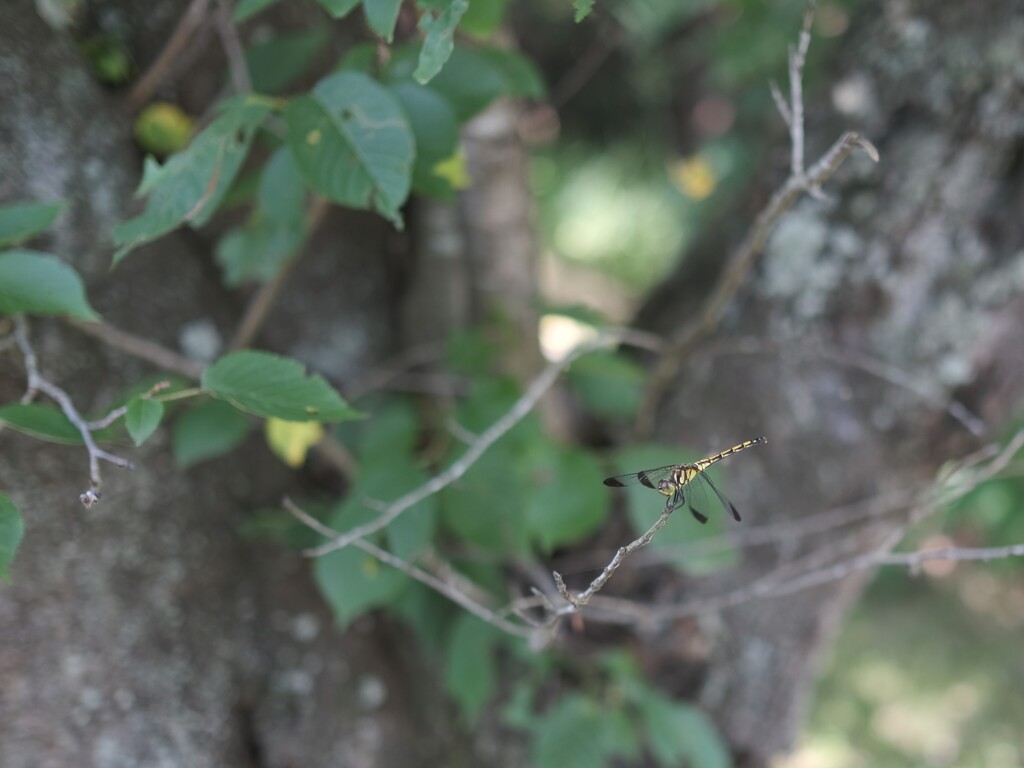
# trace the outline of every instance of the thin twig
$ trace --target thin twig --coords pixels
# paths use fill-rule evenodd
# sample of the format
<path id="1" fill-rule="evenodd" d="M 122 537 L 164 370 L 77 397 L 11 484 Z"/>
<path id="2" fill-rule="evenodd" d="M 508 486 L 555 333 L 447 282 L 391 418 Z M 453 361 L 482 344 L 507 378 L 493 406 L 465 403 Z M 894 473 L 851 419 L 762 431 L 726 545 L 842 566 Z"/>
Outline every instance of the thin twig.
<path id="1" fill-rule="evenodd" d="M 795 51 L 791 46 L 789 53 L 790 107 L 792 120 L 788 121 L 791 134 L 791 174 L 798 179 L 804 176 L 804 112 L 802 88 L 802 74 L 811 37 L 811 30 L 816 0 L 809 0 L 805 11 L 803 23 L 797 47 Z"/>
<path id="2" fill-rule="evenodd" d="M 589 586 L 586 590 L 575 596 L 571 595 L 566 586 L 562 577 L 557 571 L 552 574 L 559 592 L 569 605 L 559 610 L 559 614 L 574 612 L 587 603 L 607 582 L 624 561 L 635 552 L 647 546 L 651 541 L 656 533 L 667 523 L 673 509 L 667 501 L 664 510 L 652 526 L 642 535 L 627 545 L 618 549 L 615 555 L 602 572 Z"/>
<path id="3" fill-rule="evenodd" d="M 354 546 L 387 564 L 406 574 L 464 608 L 482 620 L 511 635 L 523 638 L 535 638 L 537 629 L 511 622 L 457 588 L 367 541 L 359 539 L 353 542 Z M 335 539 L 339 536 L 338 532 L 308 514 L 286 497 L 283 502 L 286 509 L 301 522 L 326 538 Z"/>
<path id="4" fill-rule="evenodd" d="M 207 15 L 210 0 L 192 0 L 188 8 L 163 49 L 149 68 L 138 80 L 127 97 L 127 103 L 131 111 L 139 110 L 152 97 L 176 59 L 186 47 L 195 31 L 201 27 Z"/>
<path id="5" fill-rule="evenodd" d="M 347 546 L 360 539 L 384 528 L 404 512 L 462 477 L 489 448 L 531 411 L 539 400 L 555 382 L 561 373 L 576 359 L 584 354 L 612 344 L 622 339 L 624 333 L 617 331 L 604 332 L 593 341 L 578 347 L 561 360 L 550 363 L 537 377 L 508 412 L 483 432 L 456 462 L 421 486 L 390 504 L 376 519 L 353 529 L 325 544 L 306 551 L 307 556 L 317 557 Z"/>
<path id="6" fill-rule="evenodd" d="M 267 318 L 283 286 L 295 265 L 305 250 L 305 244 L 285 261 L 271 280 L 261 286 L 250 302 L 229 346 L 229 351 L 237 351 L 250 346 Z M 307 215 L 305 243 L 309 242 L 330 206 L 324 198 L 316 198 L 311 204 Z"/>
<path id="7" fill-rule="evenodd" d="M 719 341 L 701 349 L 698 357 L 735 354 L 740 355 L 784 355 L 810 361 L 820 358 L 844 366 L 855 368 L 915 394 L 930 405 L 945 411 L 975 437 L 982 437 L 987 429 L 986 423 L 959 401 L 948 399 L 937 387 L 922 379 L 915 378 L 912 374 L 903 369 L 860 351 L 846 348 L 832 348 L 823 344 L 805 343 L 797 347 L 788 347 L 763 339 L 744 337 Z"/>
<path id="8" fill-rule="evenodd" d="M 734 254 L 697 316 L 677 332 L 652 372 L 643 403 L 637 417 L 635 431 L 637 437 L 647 437 L 653 427 L 656 407 L 697 340 L 715 328 L 727 306 L 741 286 L 762 251 L 774 226 L 803 193 L 819 194 L 821 185 L 828 180 L 852 152 L 859 147 L 876 163 L 879 159 L 877 150 L 870 142 L 854 132 L 845 132 L 808 172 L 804 174 L 804 111 L 802 93 L 802 74 L 810 39 L 811 24 L 816 0 L 809 0 L 797 46 L 789 51 L 790 103 L 786 108 L 777 87 L 773 87 L 773 94 L 783 118 L 789 126 L 791 143 L 791 175 L 773 195 Z"/>
<path id="9" fill-rule="evenodd" d="M 856 148 L 862 148 L 876 163 L 878 159 L 877 150 L 865 139 L 853 132 L 847 132 L 817 161 L 804 178 L 790 177 L 775 193 L 755 221 L 754 225 L 716 284 L 697 317 L 685 325 L 675 335 L 653 371 L 637 421 L 637 434 L 645 437 L 652 427 L 656 407 L 668 385 L 678 372 L 686 356 L 701 337 L 715 328 L 729 303 L 741 286 L 746 276 L 762 251 L 770 233 L 781 216 L 791 208 L 799 196 L 811 188 L 818 188 L 832 175 Z"/>
<path id="10" fill-rule="evenodd" d="M 69 321 L 72 326 L 85 333 L 101 340 L 109 346 L 151 363 L 168 371 L 177 373 L 191 380 L 200 380 L 204 366 L 156 343 L 129 333 L 102 322 Z"/>
<path id="11" fill-rule="evenodd" d="M 245 54 L 237 33 L 237 29 L 232 19 L 232 0 L 218 0 L 216 19 L 217 32 L 227 59 L 233 87 L 236 93 L 243 94 L 251 93 L 253 89 L 250 75 L 246 63 Z"/>
<path id="12" fill-rule="evenodd" d="M 28 326 L 23 317 L 19 316 L 15 318 L 15 338 L 24 358 L 28 382 L 28 392 L 43 392 L 58 403 L 67 418 L 79 432 L 88 452 L 90 472 L 90 488 L 80 495 L 80 499 L 87 508 L 99 500 L 102 483 L 99 462 L 103 460 L 120 467 L 132 469 L 133 465 L 130 461 L 101 449 L 97 446 L 88 425 L 80 414 L 69 396 L 63 389 L 49 381 L 40 373 L 36 356 L 28 337 Z"/>

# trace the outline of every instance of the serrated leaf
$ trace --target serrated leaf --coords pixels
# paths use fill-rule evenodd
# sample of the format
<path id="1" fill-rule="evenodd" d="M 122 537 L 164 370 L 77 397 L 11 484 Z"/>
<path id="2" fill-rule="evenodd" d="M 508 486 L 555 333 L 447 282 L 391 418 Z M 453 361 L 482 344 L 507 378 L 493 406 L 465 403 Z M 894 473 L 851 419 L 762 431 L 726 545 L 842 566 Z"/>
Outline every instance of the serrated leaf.
<path id="1" fill-rule="evenodd" d="M 248 431 L 249 426 L 247 418 L 229 404 L 214 399 L 195 406 L 184 413 L 175 424 L 173 432 L 173 450 L 176 462 L 182 468 L 228 453 L 243 441 Z"/>
<path id="2" fill-rule="evenodd" d="M 355 547 L 348 547 L 330 553 L 315 560 L 313 569 L 316 583 L 330 606 L 338 625 L 343 628 L 354 619 L 373 608 L 391 603 L 398 599 L 410 583 L 404 574 Z M 344 503 L 327 519 L 327 524 L 339 531 L 345 531 L 373 519 L 377 513 L 367 510 L 354 499 Z"/>
<path id="3" fill-rule="evenodd" d="M 121 246 L 112 259 L 115 265 L 133 249 L 165 234 L 186 222 L 194 226 L 201 226 L 213 215 L 238 172 L 247 153 L 255 131 L 270 111 L 270 102 L 257 96 L 234 98 L 224 106 L 222 113 L 181 152 L 173 156 L 162 167 L 149 159 L 138 194 L 150 193 L 146 208 L 142 214 L 117 226 L 114 231 L 115 244 Z"/>
<path id="4" fill-rule="evenodd" d="M 279 0 L 241 0 L 233 9 L 232 18 L 235 23 L 240 23 L 262 11 L 271 5 L 275 4 Z"/>
<path id="5" fill-rule="evenodd" d="M 7 246 L 20 243 L 49 228 L 67 205 L 66 201 L 61 200 L 53 202 L 31 202 L 13 203 L 0 206 L 0 246 Z"/>
<path id="6" fill-rule="evenodd" d="M 10 566 L 24 535 L 24 523 L 21 513 L 5 493 L 0 492 L 0 580 L 10 583 Z"/>
<path id="7" fill-rule="evenodd" d="M 717 499 L 707 498 L 702 505 L 710 511 L 708 523 L 700 524 L 683 507 L 676 510 L 669 521 L 652 541 L 650 547 L 660 553 L 666 560 L 687 573 L 705 574 L 726 568 L 736 563 L 737 555 L 735 547 L 724 535 L 728 513 L 719 506 Z M 701 457 L 674 447 L 648 445 L 624 450 L 616 455 L 615 474 L 623 474 L 676 463 L 693 462 Z M 638 484 L 612 493 L 625 493 L 627 497 L 627 514 L 636 535 L 645 531 L 657 520 L 664 508 L 666 498 L 653 490 Z M 693 545 L 712 537 L 721 544 L 705 551 L 695 550 Z M 716 478 L 715 483 L 720 490 L 725 492 L 724 484 Z"/>
<path id="8" fill-rule="evenodd" d="M 447 690 L 455 699 L 466 722 L 472 724 L 477 720 L 484 706 L 494 693 L 496 686 L 496 673 L 493 652 L 499 637 L 493 627 L 471 614 L 463 613 L 456 620 L 447 642 L 444 667 L 444 683 Z"/>
<path id="9" fill-rule="evenodd" d="M 452 54 L 454 46 L 454 33 L 459 21 L 469 6 L 468 0 L 421 0 L 420 5 L 424 9 L 418 26 L 425 36 L 417 67 L 413 76 L 419 83 L 424 84 L 433 79 L 441 70 Z"/>
<path id="10" fill-rule="evenodd" d="M 388 89 L 400 103 L 415 138 L 416 154 L 412 179 L 413 189 L 420 194 L 447 200 L 453 199 L 454 185 L 435 172 L 437 165 L 455 154 L 458 145 L 459 131 L 457 118 L 449 103 L 436 91 L 411 82 L 392 84 Z"/>
<path id="11" fill-rule="evenodd" d="M 333 388 L 318 374 L 307 375 L 304 367 L 299 361 L 266 352 L 246 350 L 226 355 L 205 370 L 201 380 L 203 388 L 219 399 L 226 400 L 240 409 L 261 417 L 274 417 L 290 421 L 316 421 L 324 423 L 360 418 L 361 414 L 349 406 Z"/>
<path id="12" fill-rule="evenodd" d="M 330 39 L 330 27 L 320 26 L 301 31 L 284 34 L 253 44 L 246 49 L 245 59 L 255 92 L 275 95 L 283 91 L 306 72 Z"/>
<path id="13" fill-rule="evenodd" d="M 639 407 L 642 398 L 646 373 L 639 365 L 619 353 L 601 351 L 585 355 L 574 362 L 569 371 L 569 380 L 573 389 L 587 407 L 598 415 L 610 418 L 631 418 Z"/>
<path id="14" fill-rule="evenodd" d="M 576 11 L 575 18 L 576 23 L 581 22 L 590 12 L 594 4 L 594 0 L 573 0 L 573 5 Z"/>
<path id="15" fill-rule="evenodd" d="M 99 316 L 88 303 L 83 283 L 76 271 L 55 256 L 23 250 L 15 250 L 0 253 L 0 314 L 66 315 L 78 319 L 92 321 L 98 320 Z"/>
<path id="16" fill-rule="evenodd" d="M 342 18 L 354 9 L 363 0 L 318 0 L 318 2 L 334 19 Z"/>
<path id="17" fill-rule="evenodd" d="M 585 451 L 560 447 L 551 442 L 540 446 L 528 459 L 529 474 L 527 503 L 525 509 L 525 522 L 542 549 L 548 552 L 561 545 L 577 540 L 599 528 L 609 513 L 609 498 L 601 483 L 605 475 L 597 461 Z M 572 488 L 568 494 L 565 488 Z"/>
<path id="18" fill-rule="evenodd" d="M 371 29 L 389 44 L 393 41 L 393 34 L 402 0 L 364 0 L 364 13 Z"/>
<path id="19" fill-rule="evenodd" d="M 265 423 L 265 437 L 270 448 L 287 466 L 296 468 L 302 465 L 310 448 L 320 442 L 324 433 L 323 427 L 318 422 L 300 422 L 286 421 L 275 418 L 268 418 Z"/>
<path id="20" fill-rule="evenodd" d="M 63 412 L 54 407 L 33 403 L 27 404 L 10 404 L 0 408 L 0 421 L 16 431 L 50 442 L 72 445 L 82 445 L 81 432 L 67 419 Z"/>
<path id="21" fill-rule="evenodd" d="M 367 76 L 357 72 L 343 71 L 321 80 L 309 95 L 297 97 L 290 102 L 285 114 L 289 130 L 288 143 L 298 168 L 306 183 L 332 201 L 355 208 L 374 209 L 401 226 L 399 209 L 409 194 L 415 150 L 414 139 L 401 107 L 386 89 Z"/>
<path id="22" fill-rule="evenodd" d="M 158 426 L 164 414 L 164 405 L 159 401 L 149 398 L 136 398 L 129 402 L 125 416 L 125 426 L 135 445 L 139 446 L 152 435 Z"/>

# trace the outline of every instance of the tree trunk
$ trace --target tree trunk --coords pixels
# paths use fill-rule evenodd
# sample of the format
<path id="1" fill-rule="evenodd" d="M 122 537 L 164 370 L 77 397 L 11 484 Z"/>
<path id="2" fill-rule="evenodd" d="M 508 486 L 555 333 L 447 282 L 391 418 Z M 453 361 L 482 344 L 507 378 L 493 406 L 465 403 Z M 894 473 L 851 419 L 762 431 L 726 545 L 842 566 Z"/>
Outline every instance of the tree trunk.
<path id="1" fill-rule="evenodd" d="M 958 400 L 984 417 L 986 438 L 997 438 L 1007 418 L 1024 404 L 1020 341 L 1024 323 L 1021 203 L 1022 74 L 1016 63 L 1024 53 L 1020 4 L 1013 2 L 990 3 L 983 9 L 958 3 L 913 2 L 860 5 L 833 72 L 831 95 L 840 115 L 808 124 L 808 163 L 845 129 L 856 130 L 878 145 L 880 165 L 855 154 L 827 187 L 831 201 L 804 199 L 778 226 L 762 258 L 715 333 L 695 347 L 660 405 L 657 438 L 717 449 L 756 435 L 768 435 L 768 445 L 746 454 L 731 495 L 745 502 L 745 525 L 791 521 L 841 505 L 907 492 L 932 478 L 939 466 L 979 445 L 977 437 L 951 416 Z M 791 746 L 802 721 L 819 662 L 866 580 L 864 573 L 799 593 L 733 607 L 700 628 L 713 636 L 698 692 L 744 766 L 762 766 Z M 771 544 L 749 548 L 735 572 L 694 586 L 687 598 L 716 594 L 770 575 L 780 579 L 896 545 L 913 513 L 904 504 L 893 514 L 866 513 L 857 524 L 814 535 L 793 533 Z M 723 262 L 744 226 L 717 227 L 641 312 L 641 324 L 668 336 L 694 313 L 708 291 L 707 275 Z M 806 96 L 811 115 L 826 96 Z"/>

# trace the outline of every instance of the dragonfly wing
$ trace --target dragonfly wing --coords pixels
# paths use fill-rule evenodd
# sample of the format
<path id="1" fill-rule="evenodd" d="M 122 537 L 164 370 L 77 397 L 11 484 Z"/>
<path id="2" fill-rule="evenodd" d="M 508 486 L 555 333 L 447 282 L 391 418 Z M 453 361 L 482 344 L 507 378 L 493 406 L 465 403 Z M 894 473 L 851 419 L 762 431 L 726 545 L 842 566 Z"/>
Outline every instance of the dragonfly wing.
<path id="1" fill-rule="evenodd" d="M 678 465 L 665 466 L 607 478 L 603 481 L 604 485 L 611 487 L 625 487 L 631 485 L 640 484 L 652 489 L 658 490 L 658 482 L 668 476 Z"/>
<path id="2" fill-rule="evenodd" d="M 700 476 L 701 480 L 710 488 L 718 498 L 724 508 L 728 510 L 737 522 L 741 522 L 741 518 L 736 508 L 717 488 L 706 473 L 702 472 Z"/>

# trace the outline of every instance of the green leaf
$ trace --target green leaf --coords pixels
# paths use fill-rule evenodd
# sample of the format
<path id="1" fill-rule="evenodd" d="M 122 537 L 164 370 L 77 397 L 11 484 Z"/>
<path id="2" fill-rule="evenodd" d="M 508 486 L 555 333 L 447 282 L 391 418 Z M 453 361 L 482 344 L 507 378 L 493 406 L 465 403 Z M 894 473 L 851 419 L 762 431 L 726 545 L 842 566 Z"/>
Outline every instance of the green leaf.
<path id="1" fill-rule="evenodd" d="M 662 764 L 669 765 L 685 764 L 691 768 L 731 768 L 732 763 L 728 751 L 713 724 L 703 712 L 689 705 L 675 702 L 654 690 L 649 690 L 638 702 L 649 747 L 654 755 Z"/>
<path id="2" fill-rule="evenodd" d="M 454 33 L 460 19 L 469 6 L 468 0 L 420 0 L 420 6 L 423 12 L 418 25 L 425 37 L 414 77 L 421 85 L 427 83 L 439 73 L 452 54 L 454 46 Z"/>
<path id="3" fill-rule="evenodd" d="M 10 404 L 0 408 L 0 421 L 16 431 L 50 442 L 73 445 L 79 445 L 83 443 L 80 432 L 68 419 L 63 412 L 54 407 L 32 403 L 27 404 Z"/>
<path id="4" fill-rule="evenodd" d="M 309 185 L 332 201 L 355 208 L 375 209 L 401 227 L 399 209 L 409 194 L 415 150 L 413 137 L 400 106 L 386 89 L 364 74 L 344 71 L 329 76 L 318 83 L 310 95 L 297 97 L 290 102 L 285 115 L 289 130 L 288 143 L 301 174 Z"/>
<path id="5" fill-rule="evenodd" d="M 602 710 L 591 700 L 579 694 L 570 694 L 560 698 L 550 711 L 538 720 L 533 747 L 533 764 L 538 768 L 592 768 L 605 765 L 615 756 L 626 756 L 636 753 L 635 739 L 629 731 L 623 727 L 623 719 L 620 715 Z"/>
<path id="6" fill-rule="evenodd" d="M 330 38 L 330 27 L 322 26 L 278 36 L 253 44 L 246 50 L 245 59 L 254 90 L 259 93 L 272 94 L 279 94 L 307 71 L 317 56 L 324 48 Z"/>
<path id="7" fill-rule="evenodd" d="M 258 188 L 257 206 L 244 227 L 229 232 L 216 244 L 215 257 L 224 271 L 226 284 L 233 286 L 249 280 L 267 281 L 273 278 L 289 258 L 299 249 L 305 238 L 305 187 L 287 148 L 283 147 L 273 155 L 263 171 Z"/>
<path id="8" fill-rule="evenodd" d="M 456 620 L 447 644 L 444 668 L 444 681 L 446 689 L 455 698 L 466 721 L 471 724 L 477 720 L 484 706 L 495 692 L 496 684 L 495 661 L 493 655 L 495 646 L 499 638 L 495 629 L 484 621 L 468 613 L 462 613 Z"/>
<path id="9" fill-rule="evenodd" d="M 314 574 L 317 585 L 331 607 L 338 625 L 343 628 L 354 619 L 373 608 L 391 603 L 398 599 L 409 585 L 409 578 L 401 572 L 353 546 L 332 552 L 314 560 Z M 345 531 L 374 519 L 378 513 L 366 509 L 354 498 L 339 507 L 326 523 L 336 530 Z"/>
<path id="10" fill-rule="evenodd" d="M 573 389 L 587 407 L 598 415 L 610 418 L 631 418 L 640 406 L 646 375 L 644 369 L 618 352 L 600 351 L 583 356 L 573 363 L 569 372 L 569 380 Z"/>
<path id="11" fill-rule="evenodd" d="M 576 24 L 580 22 L 590 13 L 594 4 L 594 0 L 573 0 L 573 5 L 576 10 L 575 17 Z"/>
<path id="12" fill-rule="evenodd" d="M 507 49 L 494 47 L 484 47 L 476 51 L 482 56 L 497 70 L 503 74 L 506 84 L 506 93 L 516 97 L 538 99 L 543 97 L 546 91 L 542 76 L 532 61 L 515 51 Z"/>
<path id="13" fill-rule="evenodd" d="M 561 447 L 551 443 L 543 443 L 535 450 L 528 461 L 530 476 L 525 514 L 525 522 L 543 550 L 549 552 L 558 546 L 577 540 L 599 528 L 609 513 L 609 497 L 601 483 L 605 475 L 597 461 L 585 451 Z"/>
<path id="14" fill-rule="evenodd" d="M 459 131 L 457 117 L 448 102 L 436 91 L 411 82 L 406 82 L 388 86 L 391 92 L 399 102 L 406 116 L 415 139 L 416 153 L 412 179 L 413 190 L 421 194 L 445 200 L 453 199 L 452 185 L 445 179 L 435 173 L 435 165 L 455 154 L 458 144 Z"/>
<path id="15" fill-rule="evenodd" d="M 247 435 L 249 424 L 245 416 L 226 403 L 214 399 L 195 406 L 184 413 L 175 424 L 173 432 L 173 450 L 176 462 L 183 469 L 197 463 L 226 454 L 242 442 Z"/>
<path id="16" fill-rule="evenodd" d="M 335 19 L 342 18 L 358 5 L 363 0 L 318 0 L 319 4 Z"/>
<path id="17" fill-rule="evenodd" d="M 292 359 L 265 352 L 246 350 L 226 355 L 205 370 L 201 380 L 202 387 L 216 397 L 229 402 L 238 408 L 261 417 L 275 417 L 289 421 L 317 421 L 323 423 L 359 418 L 361 414 L 349 406 L 333 388 L 319 374 L 307 375 L 302 364 Z"/>
<path id="18" fill-rule="evenodd" d="M 389 44 L 393 41 L 393 34 L 402 0 L 364 0 L 364 13 L 371 29 Z"/>
<path id="19" fill-rule="evenodd" d="M 151 436 L 158 426 L 164 414 L 164 405 L 159 401 L 149 398 L 135 398 L 128 404 L 125 416 L 125 426 L 136 446 L 140 446 L 147 439 Z"/>
<path id="20" fill-rule="evenodd" d="M 23 537 L 24 531 L 24 524 L 21 513 L 18 509 L 4 493 L 0 492 L 0 580 L 10 583 L 10 566 Z"/>
<path id="21" fill-rule="evenodd" d="M 149 194 L 146 209 L 142 214 L 117 226 L 114 231 L 115 244 L 121 246 L 114 256 L 115 265 L 133 249 L 167 233 L 186 222 L 194 226 L 201 226 L 213 215 L 242 165 L 256 130 L 270 111 L 270 102 L 257 96 L 232 98 L 224 107 L 222 113 L 181 152 L 174 155 L 162 166 L 148 157 L 143 179 L 137 195 Z"/>
<path id="22" fill-rule="evenodd" d="M 474 377 L 486 374 L 498 352 L 496 346 L 482 333 L 467 329 L 458 329 L 448 336 L 445 342 L 445 364 L 455 372 Z"/>
<path id="23" fill-rule="evenodd" d="M 378 45 L 367 42 L 356 44 L 350 47 L 335 69 L 342 70 L 354 71 L 370 76 L 376 72 L 378 55 Z"/>
<path id="24" fill-rule="evenodd" d="M 0 314 L 12 314 L 27 313 L 41 315 L 67 315 L 77 319 L 93 321 L 98 320 L 99 316 L 88 303 L 82 281 L 75 270 L 55 256 L 23 250 L 14 250 L 0 253 Z"/>
<path id="25" fill-rule="evenodd" d="M 680 508 L 675 511 L 667 524 L 657 533 L 650 546 L 678 568 L 691 574 L 706 574 L 734 565 L 738 556 L 735 547 L 724 535 L 730 514 L 721 508 L 713 494 L 705 494 L 706 498 L 697 505 L 706 510 L 710 521 L 701 525 L 686 509 Z M 618 452 L 615 462 L 615 474 L 623 474 L 671 464 L 691 462 L 702 457 L 668 446 L 642 446 Z M 608 490 L 613 494 L 626 493 L 628 516 L 635 533 L 639 534 L 645 531 L 657 520 L 664 508 L 666 498 L 653 490 L 638 484 L 619 490 Z M 705 539 L 714 539 L 705 551 L 694 547 Z M 716 478 L 716 486 L 725 493 L 724 485 Z"/>
<path id="26" fill-rule="evenodd" d="M 271 5 L 275 4 L 279 0 L 241 0 L 233 9 L 232 18 L 235 23 L 240 23 L 262 11 Z"/>
<path id="27" fill-rule="evenodd" d="M 507 86 L 504 74 L 476 50 L 457 45 L 444 67 L 430 83 L 430 88 L 437 91 L 448 100 L 460 122 L 464 122 L 482 110 L 494 100 L 506 92 Z M 389 82 L 399 82 L 411 78 L 417 63 L 417 51 L 415 46 L 401 46 L 394 49 L 385 73 Z"/>
<path id="28" fill-rule="evenodd" d="M 498 31 L 504 18 L 504 13 L 508 0 L 473 0 L 463 16 L 459 25 L 460 32 L 479 39 L 490 37 Z"/>
<path id="29" fill-rule="evenodd" d="M 67 204 L 66 201 L 61 200 L 53 202 L 30 202 L 14 203 L 0 206 L 0 246 L 7 246 L 19 243 L 49 228 Z"/>

